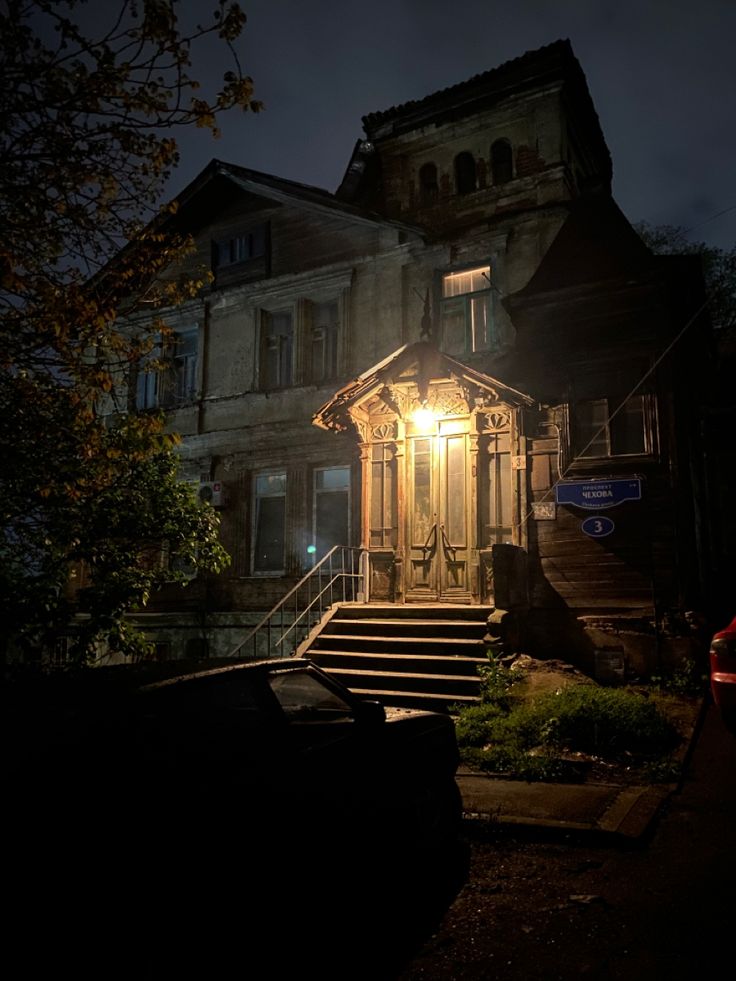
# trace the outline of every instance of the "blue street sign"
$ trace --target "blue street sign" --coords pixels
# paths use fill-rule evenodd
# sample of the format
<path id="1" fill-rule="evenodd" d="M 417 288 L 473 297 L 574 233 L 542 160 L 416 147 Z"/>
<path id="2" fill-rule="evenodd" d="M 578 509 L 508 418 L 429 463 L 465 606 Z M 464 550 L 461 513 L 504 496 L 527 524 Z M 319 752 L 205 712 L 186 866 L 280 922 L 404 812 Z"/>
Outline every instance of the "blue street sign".
<path id="1" fill-rule="evenodd" d="M 607 516 L 592 516 L 587 518 L 582 522 L 581 527 L 582 531 L 587 535 L 594 538 L 602 538 L 612 533 L 615 527 L 614 521 Z"/>
<path id="2" fill-rule="evenodd" d="M 618 479 L 598 479 L 586 481 L 565 482 L 555 485 L 556 504 L 566 504 L 590 510 L 601 509 L 618 505 L 626 501 L 635 501 L 641 499 L 641 477 Z"/>

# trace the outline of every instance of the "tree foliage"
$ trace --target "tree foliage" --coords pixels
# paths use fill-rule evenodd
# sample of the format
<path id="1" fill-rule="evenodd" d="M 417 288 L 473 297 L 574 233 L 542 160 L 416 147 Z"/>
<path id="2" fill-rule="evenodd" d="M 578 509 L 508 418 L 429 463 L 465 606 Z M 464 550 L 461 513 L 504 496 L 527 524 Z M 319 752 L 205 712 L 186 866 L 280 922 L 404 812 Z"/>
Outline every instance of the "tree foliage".
<path id="1" fill-rule="evenodd" d="M 650 249 L 657 254 L 695 254 L 701 257 L 704 277 L 712 321 L 716 328 L 725 331 L 734 331 L 736 327 L 736 245 L 730 249 L 722 249 L 688 239 L 686 230 L 681 227 L 668 225 L 651 225 L 646 222 L 640 222 L 634 226 L 639 235 Z"/>
<path id="2" fill-rule="evenodd" d="M 88 656 L 101 641 L 130 653 L 143 642 L 126 624 L 123 614 L 145 603 L 159 581 L 184 578 L 150 557 L 164 548 L 174 566 L 183 560 L 216 572 L 228 559 L 217 540 L 217 515 L 198 504 L 191 489 L 177 480 L 176 436 L 166 432 L 162 415 L 103 412 L 118 380 L 150 353 L 155 337 L 167 334 L 166 311 L 197 292 L 204 281 L 162 275 L 180 262 L 192 245 L 172 227 L 173 206 L 158 208 L 165 182 L 178 161 L 176 132 L 193 126 L 216 132 L 221 113 L 236 107 L 258 112 L 251 79 L 242 73 L 235 48 L 246 18 L 231 0 L 214 0 L 208 23 L 182 24 L 176 0 L 120 0 L 116 4 L 87 6 L 83 0 L 0 0 L 0 62 L 5 83 L 0 89 L 0 307 L 0 431 L 2 516 L 0 592 L 4 630 L 22 643 L 38 646 L 77 617 L 77 654 Z M 207 47 L 228 64 L 218 91 L 204 93 L 190 73 L 197 52 Z M 70 600 L 67 582 L 75 563 L 86 568 L 85 586 Z M 145 309 L 147 327 L 133 334 L 122 319 Z"/>

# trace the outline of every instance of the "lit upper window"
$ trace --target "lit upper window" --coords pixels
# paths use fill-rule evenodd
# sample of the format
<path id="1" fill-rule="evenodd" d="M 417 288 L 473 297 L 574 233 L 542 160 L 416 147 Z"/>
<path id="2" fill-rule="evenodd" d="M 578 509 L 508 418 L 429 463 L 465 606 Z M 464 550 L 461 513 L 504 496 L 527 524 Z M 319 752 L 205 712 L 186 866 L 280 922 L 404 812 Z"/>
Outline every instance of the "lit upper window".
<path id="1" fill-rule="evenodd" d="M 490 264 L 443 275 L 442 280 L 442 347 L 449 354 L 461 357 L 469 353 L 491 350 L 495 345 L 492 317 L 491 288 L 491 269 Z"/>

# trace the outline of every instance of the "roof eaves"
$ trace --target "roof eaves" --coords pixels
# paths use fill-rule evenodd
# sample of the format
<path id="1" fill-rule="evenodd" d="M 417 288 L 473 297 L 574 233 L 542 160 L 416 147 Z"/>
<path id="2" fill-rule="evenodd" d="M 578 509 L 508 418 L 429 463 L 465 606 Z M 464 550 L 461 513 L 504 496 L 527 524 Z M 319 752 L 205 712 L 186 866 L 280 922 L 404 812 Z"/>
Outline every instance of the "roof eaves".
<path id="1" fill-rule="evenodd" d="M 244 190 L 267 197 L 280 203 L 291 203 L 298 201 L 300 205 L 316 212 L 342 217 L 355 222 L 373 226 L 378 225 L 391 228 L 424 238 L 424 231 L 416 226 L 384 217 L 374 212 L 364 210 L 357 206 L 337 199 L 326 190 L 306 185 L 217 161 L 216 174 L 228 178 Z"/>
<path id="2" fill-rule="evenodd" d="M 510 75 L 527 65 L 532 65 L 546 56 L 559 54 L 562 59 L 575 59 L 569 39 L 561 39 L 540 48 L 528 51 L 522 55 L 493 68 L 416 100 L 410 100 L 382 111 L 373 112 L 363 116 L 364 129 L 368 134 L 374 128 L 403 116 L 409 116 L 420 113 L 422 109 L 430 109 L 433 105 L 465 95 L 469 97 L 486 91 L 495 82 L 501 82 L 504 75 Z"/>

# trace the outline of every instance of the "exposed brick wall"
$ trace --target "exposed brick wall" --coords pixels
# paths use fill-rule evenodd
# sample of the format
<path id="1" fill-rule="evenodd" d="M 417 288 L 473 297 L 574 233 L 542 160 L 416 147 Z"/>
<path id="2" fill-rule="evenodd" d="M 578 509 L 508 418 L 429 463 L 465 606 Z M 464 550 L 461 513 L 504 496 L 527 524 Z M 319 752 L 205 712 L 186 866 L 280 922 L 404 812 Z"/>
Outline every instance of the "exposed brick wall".
<path id="1" fill-rule="evenodd" d="M 523 177 L 538 173 L 545 168 L 545 161 L 541 159 L 535 150 L 527 146 L 522 145 L 517 148 L 516 153 L 516 176 Z"/>

